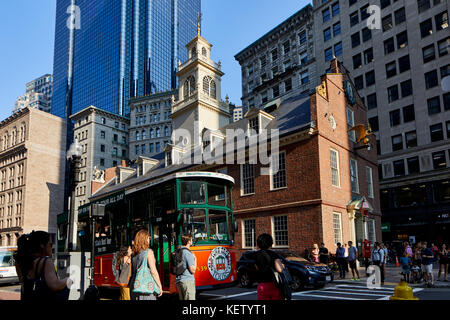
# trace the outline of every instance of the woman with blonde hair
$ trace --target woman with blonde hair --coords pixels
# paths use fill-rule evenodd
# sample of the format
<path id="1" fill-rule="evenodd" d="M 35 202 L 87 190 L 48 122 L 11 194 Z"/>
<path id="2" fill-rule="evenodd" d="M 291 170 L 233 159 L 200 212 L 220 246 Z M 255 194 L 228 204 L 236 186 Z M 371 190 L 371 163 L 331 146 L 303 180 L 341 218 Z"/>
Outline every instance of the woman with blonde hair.
<path id="1" fill-rule="evenodd" d="M 132 273 L 129 284 L 131 296 L 131 300 L 156 300 L 156 296 L 161 297 L 163 291 L 159 275 L 156 266 L 155 256 L 152 249 L 149 248 L 150 244 L 150 236 L 147 230 L 140 230 L 135 236 L 133 252 L 134 250 L 134 255 L 132 259 Z"/>

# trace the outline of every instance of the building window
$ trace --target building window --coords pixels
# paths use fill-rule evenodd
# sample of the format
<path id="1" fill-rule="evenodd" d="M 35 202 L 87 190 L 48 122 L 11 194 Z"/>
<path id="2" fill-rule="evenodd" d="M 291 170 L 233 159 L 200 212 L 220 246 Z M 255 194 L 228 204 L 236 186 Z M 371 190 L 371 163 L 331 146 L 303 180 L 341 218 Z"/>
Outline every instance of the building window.
<path id="1" fill-rule="evenodd" d="M 399 73 L 402 73 L 408 70 L 410 70 L 410 60 L 409 55 L 405 55 L 407 56 L 402 57 L 398 60 L 399 66 Z"/>
<path id="2" fill-rule="evenodd" d="M 408 44 L 408 38 L 407 31 L 405 31 L 396 35 L 397 41 L 397 49 L 401 49 L 406 47 Z"/>
<path id="3" fill-rule="evenodd" d="M 392 86 L 387 89 L 388 91 L 388 102 L 391 103 L 399 99 L 399 96 L 398 87 L 399 86 L 396 85 Z"/>
<path id="4" fill-rule="evenodd" d="M 403 150 L 403 139 L 401 134 L 392 137 L 392 150 L 393 152 L 401 150 Z"/>
<path id="5" fill-rule="evenodd" d="M 356 54 L 358 55 L 353 56 L 353 68 L 356 69 L 361 68 L 362 66 L 362 62 L 361 53 Z"/>
<path id="6" fill-rule="evenodd" d="M 395 17 L 395 24 L 398 25 L 406 21 L 406 17 L 405 8 L 401 8 L 401 9 L 395 11 L 394 15 Z"/>
<path id="7" fill-rule="evenodd" d="M 448 54 L 448 49 L 450 45 L 450 38 L 446 38 L 448 39 L 444 39 L 438 42 L 438 46 L 439 56 L 441 57 Z"/>
<path id="8" fill-rule="evenodd" d="M 339 160 L 339 155 L 338 151 L 331 149 L 330 150 L 330 159 L 331 175 L 332 185 L 336 187 L 340 187 L 340 179 Z"/>
<path id="9" fill-rule="evenodd" d="M 368 87 L 375 84 L 375 71 L 373 70 L 365 74 L 366 82 L 366 87 Z"/>
<path id="10" fill-rule="evenodd" d="M 104 167 L 105 165 L 105 159 L 101 158 L 100 161 L 100 166 Z"/>
<path id="11" fill-rule="evenodd" d="M 417 0 L 418 10 L 419 13 L 421 13 L 427 10 L 431 7 L 430 0 Z"/>
<path id="12" fill-rule="evenodd" d="M 341 25 L 339 21 L 338 23 L 334 24 L 333 27 L 333 36 L 335 37 L 341 33 Z"/>
<path id="13" fill-rule="evenodd" d="M 324 38 L 324 42 L 329 41 L 327 40 L 331 40 L 332 36 L 331 35 L 331 29 L 329 28 L 325 29 L 323 32 Z"/>
<path id="14" fill-rule="evenodd" d="M 243 220 L 244 228 L 244 247 L 247 248 L 256 248 L 256 220 L 254 219 L 250 219 L 246 220 Z"/>
<path id="15" fill-rule="evenodd" d="M 385 65 L 386 71 L 386 77 L 389 78 L 396 75 L 397 74 L 396 65 L 396 60 Z"/>
<path id="16" fill-rule="evenodd" d="M 358 32 L 354 34 L 351 37 L 352 48 L 354 48 L 360 45 L 361 42 L 360 37 L 360 33 Z"/>
<path id="17" fill-rule="evenodd" d="M 354 79 L 355 88 L 358 90 L 360 90 L 364 88 L 364 80 L 362 75 L 360 76 L 359 76 L 355 78 Z"/>
<path id="18" fill-rule="evenodd" d="M 436 114 L 441 112 L 440 101 L 439 96 L 427 100 L 428 107 L 428 111 L 429 115 L 431 115 Z"/>
<path id="19" fill-rule="evenodd" d="M 332 48 L 329 48 L 324 51 L 325 57 L 325 62 L 328 62 L 332 60 L 333 59 L 333 55 Z"/>
<path id="20" fill-rule="evenodd" d="M 372 35 L 371 30 L 366 27 L 367 28 L 362 29 L 362 36 L 363 42 L 365 42 L 371 39 L 372 37 Z"/>
<path id="21" fill-rule="evenodd" d="M 354 111 L 347 107 L 347 122 L 348 130 L 349 130 L 355 126 L 354 117 Z M 351 131 L 347 134 L 349 134 L 349 138 L 351 141 L 356 142 L 356 135 L 355 131 Z"/>
<path id="22" fill-rule="evenodd" d="M 444 106 L 444 110 L 450 110 L 450 93 L 447 93 L 443 95 Z"/>
<path id="23" fill-rule="evenodd" d="M 372 130 L 372 131 L 376 132 L 379 131 L 379 125 L 378 116 L 374 116 L 376 117 L 369 118 L 368 121 L 370 126 Z"/>
<path id="24" fill-rule="evenodd" d="M 101 144 L 103 145 L 100 145 L 100 150 L 101 152 L 105 152 L 105 145 Z"/>
<path id="25" fill-rule="evenodd" d="M 258 116 L 250 119 L 249 120 L 249 129 L 254 131 L 257 135 L 259 132 L 259 120 Z"/>
<path id="26" fill-rule="evenodd" d="M 101 131 L 101 139 L 105 139 L 106 137 L 106 132 L 105 131 Z"/>
<path id="27" fill-rule="evenodd" d="M 403 108 L 403 120 L 405 123 L 410 122 L 415 120 L 415 114 L 414 105 L 410 105 L 408 106 Z"/>
<path id="28" fill-rule="evenodd" d="M 271 56 L 272 62 L 276 61 L 278 58 L 278 51 L 276 48 L 271 51 Z"/>
<path id="29" fill-rule="evenodd" d="M 393 161 L 394 173 L 394 175 L 397 176 L 404 176 L 405 174 L 405 169 L 404 160 Z"/>
<path id="30" fill-rule="evenodd" d="M 446 162 L 445 153 L 444 151 L 440 151 L 432 154 L 433 166 L 434 170 L 446 168 Z"/>
<path id="31" fill-rule="evenodd" d="M 418 157 L 415 157 L 407 159 L 408 173 L 411 174 L 420 173 L 420 168 L 419 159 Z"/>
<path id="32" fill-rule="evenodd" d="M 387 55 L 395 50 L 394 38 L 393 37 L 384 41 L 384 49 L 385 55 Z"/>
<path id="33" fill-rule="evenodd" d="M 286 166 L 286 152 L 282 152 L 278 154 L 278 172 L 272 175 L 272 190 L 283 188 L 287 187 Z M 272 161 L 276 161 L 273 158 Z"/>
<path id="34" fill-rule="evenodd" d="M 275 98 L 279 96 L 279 85 L 277 85 L 272 88 L 273 98 Z"/>
<path id="35" fill-rule="evenodd" d="M 288 236 L 288 217 L 286 216 L 274 216 L 273 218 L 272 216 L 273 224 L 274 246 L 277 247 L 286 247 L 289 245 Z"/>
<path id="36" fill-rule="evenodd" d="M 421 23 L 420 22 L 421 37 L 424 38 L 432 34 L 433 32 L 432 24 L 432 20 L 431 18 L 427 20 Z"/>
<path id="37" fill-rule="evenodd" d="M 301 34 L 300 32 L 299 39 L 300 45 L 301 45 L 305 44 L 307 40 L 306 36 L 306 32 L 302 32 Z"/>
<path id="38" fill-rule="evenodd" d="M 350 170 L 351 182 L 352 192 L 355 193 L 359 193 L 359 189 L 358 172 L 357 161 L 353 159 L 350 159 Z"/>
<path id="39" fill-rule="evenodd" d="M 330 11 L 328 7 L 327 9 L 323 10 L 322 13 L 323 19 L 323 23 L 328 22 L 326 21 L 330 20 Z"/>
<path id="40" fill-rule="evenodd" d="M 410 80 L 406 80 L 408 81 L 405 81 L 400 84 L 401 90 L 402 98 L 409 96 L 413 94 L 412 81 Z"/>
<path id="41" fill-rule="evenodd" d="M 332 7 L 332 13 L 333 17 L 339 14 L 340 13 L 339 2 L 337 2 L 333 4 Z"/>
<path id="42" fill-rule="evenodd" d="M 358 11 L 356 11 L 351 14 L 350 15 L 350 26 L 352 27 L 358 24 L 359 22 L 359 15 Z"/>
<path id="43" fill-rule="evenodd" d="M 337 245 L 337 243 L 342 243 L 342 237 L 341 218 L 341 214 L 336 212 L 334 212 L 333 215 L 333 223 L 334 237 L 334 241 Z"/>
<path id="44" fill-rule="evenodd" d="M 434 70 L 425 74 L 425 79 L 426 89 L 429 89 L 438 86 L 438 75 L 437 70 Z"/>
<path id="45" fill-rule="evenodd" d="M 411 132 L 406 132 L 405 135 L 406 144 L 406 148 L 412 148 L 417 146 L 417 135 L 416 131 L 409 131 Z"/>
<path id="46" fill-rule="evenodd" d="M 368 190 L 368 197 L 373 199 L 374 198 L 374 194 L 373 181 L 372 168 L 367 166 L 366 167 L 366 179 Z"/>
<path id="47" fill-rule="evenodd" d="M 364 51 L 364 60 L 366 65 L 370 63 L 374 60 L 373 49 L 374 48 L 370 48 Z"/>
<path id="48" fill-rule="evenodd" d="M 431 61 L 435 59 L 435 49 L 434 44 L 430 44 L 432 45 L 426 47 L 422 49 L 423 55 L 423 62 L 426 63 Z"/>
<path id="49" fill-rule="evenodd" d="M 254 187 L 254 165 L 252 164 L 244 164 L 242 165 L 241 166 L 241 170 L 242 184 L 241 195 L 247 195 L 252 194 L 255 192 Z"/>
<path id="50" fill-rule="evenodd" d="M 401 123 L 400 118 L 400 110 L 395 110 L 390 112 L 390 126 L 393 127 L 399 125 Z"/>
<path id="51" fill-rule="evenodd" d="M 309 83 L 309 75 L 308 71 L 303 72 L 301 73 L 301 77 L 300 81 L 302 85 Z"/>
<path id="52" fill-rule="evenodd" d="M 391 29 L 392 29 L 393 25 L 392 20 L 392 16 L 390 13 L 389 15 L 383 18 L 382 19 L 382 28 L 383 32 L 385 32 Z"/>
<path id="53" fill-rule="evenodd" d="M 440 123 L 430 126 L 430 134 L 431 142 L 435 142 L 439 141 L 444 140 L 443 128 L 442 123 Z"/>

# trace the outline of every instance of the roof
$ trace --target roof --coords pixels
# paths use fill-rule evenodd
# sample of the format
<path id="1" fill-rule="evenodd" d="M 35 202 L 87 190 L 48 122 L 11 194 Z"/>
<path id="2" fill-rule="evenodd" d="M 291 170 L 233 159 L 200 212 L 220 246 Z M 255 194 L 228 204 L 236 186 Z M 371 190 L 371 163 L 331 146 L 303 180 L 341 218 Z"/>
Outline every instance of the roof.
<path id="1" fill-rule="evenodd" d="M 279 136 L 281 137 L 310 128 L 311 120 L 310 99 L 309 94 L 302 94 L 287 99 L 283 101 L 278 109 L 270 114 L 276 118 L 268 124 L 267 129 L 279 129 Z M 150 171 L 146 174 L 138 177 L 135 173 L 120 184 L 115 183 L 105 187 L 98 193 L 90 198 L 99 198 L 120 191 L 156 178 L 161 177 L 196 166 L 198 164 L 184 164 L 172 165 L 168 167 L 165 166 L 165 151 L 152 157 L 152 159 L 159 160 L 159 163 Z M 219 129 L 224 135 L 227 129 L 241 129 L 247 132 L 248 124 L 248 119 L 242 119 Z"/>

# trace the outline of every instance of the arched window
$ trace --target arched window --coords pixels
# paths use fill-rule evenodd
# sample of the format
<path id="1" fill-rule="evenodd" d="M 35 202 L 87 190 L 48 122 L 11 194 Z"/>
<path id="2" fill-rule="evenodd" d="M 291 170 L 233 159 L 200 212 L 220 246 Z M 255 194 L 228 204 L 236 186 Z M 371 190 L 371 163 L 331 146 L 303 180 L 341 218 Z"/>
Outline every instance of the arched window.
<path id="1" fill-rule="evenodd" d="M 210 84 L 210 96 L 215 99 L 216 99 L 216 84 L 214 80 L 212 80 Z"/>
<path id="2" fill-rule="evenodd" d="M 203 46 L 202 51 L 202 55 L 206 57 L 207 55 L 207 51 Z"/>
<path id="3" fill-rule="evenodd" d="M 157 138 L 161 137 L 161 130 L 162 129 L 158 128 L 156 130 L 156 136 Z"/>
<path id="4" fill-rule="evenodd" d="M 210 85 L 210 81 L 211 83 L 212 78 L 208 76 L 205 76 L 203 79 L 203 90 L 205 94 L 209 95 Z"/>
<path id="5" fill-rule="evenodd" d="M 165 130 L 165 136 L 168 137 L 170 133 L 169 130 L 170 129 L 166 126 L 164 130 Z"/>
<path id="6" fill-rule="evenodd" d="M 136 133 L 136 141 L 140 141 L 140 133 L 138 130 Z"/>
<path id="7" fill-rule="evenodd" d="M 193 47 L 191 50 L 191 56 L 194 57 L 197 55 L 196 47 Z"/>
<path id="8" fill-rule="evenodd" d="M 146 132 L 144 129 L 142 132 L 142 140 L 146 140 L 147 139 Z"/>
<path id="9" fill-rule="evenodd" d="M 153 139 L 155 138 L 155 134 L 153 129 L 151 129 L 150 132 L 150 138 Z"/>
<path id="10" fill-rule="evenodd" d="M 12 134 L 12 138 L 11 145 L 14 146 L 17 142 L 17 128 L 15 127 L 14 126 Z"/>
<path id="11" fill-rule="evenodd" d="M 9 145 L 9 134 L 10 133 L 6 132 L 4 138 L 4 149 L 8 149 Z"/>
<path id="12" fill-rule="evenodd" d="M 184 84 L 184 97 L 185 99 L 192 95 L 195 90 L 195 79 L 193 76 L 189 76 L 186 80 Z"/>

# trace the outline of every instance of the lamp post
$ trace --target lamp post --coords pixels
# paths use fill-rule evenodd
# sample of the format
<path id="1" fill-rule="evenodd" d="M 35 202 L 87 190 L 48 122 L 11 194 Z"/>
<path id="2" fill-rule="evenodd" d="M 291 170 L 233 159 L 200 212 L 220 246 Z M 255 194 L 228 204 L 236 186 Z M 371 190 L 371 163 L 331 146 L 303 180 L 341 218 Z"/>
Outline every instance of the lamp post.
<path id="1" fill-rule="evenodd" d="M 70 204 L 69 226 L 68 239 L 68 252 L 72 251 L 76 249 L 76 244 L 77 222 L 75 208 L 75 193 L 77 185 L 79 181 L 80 166 L 82 151 L 82 146 L 76 138 L 71 145 L 67 153 L 67 158 L 69 165 L 69 182 L 71 195 Z"/>

